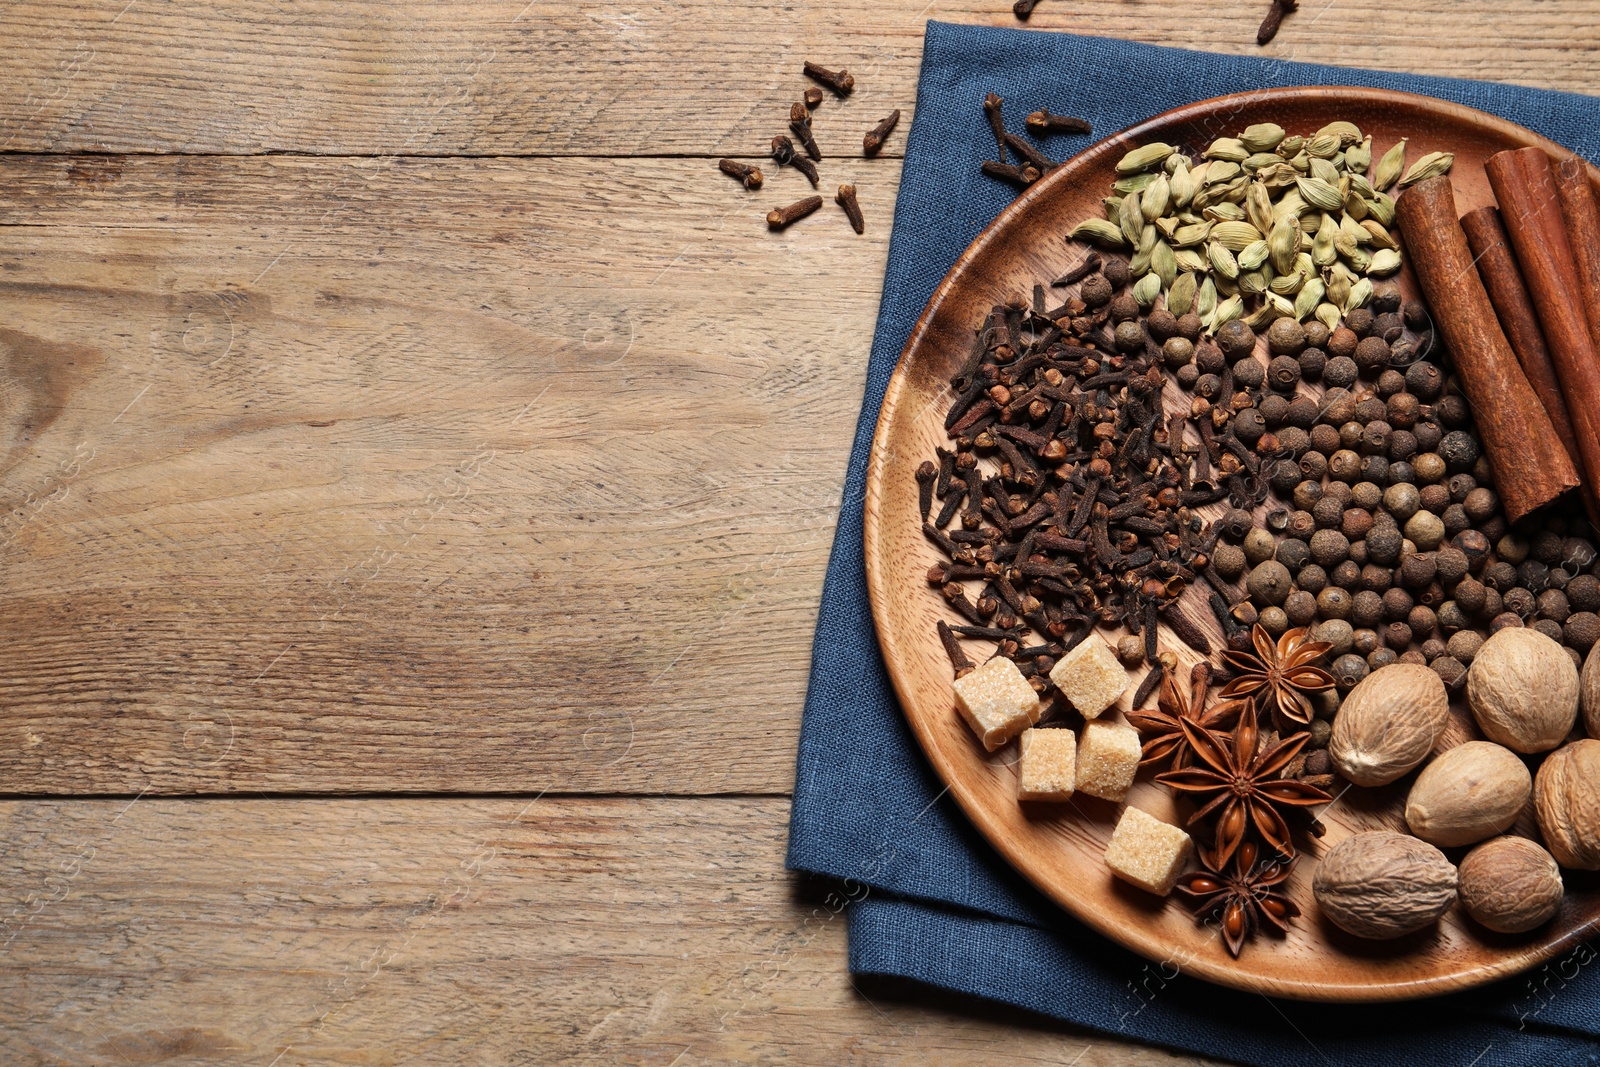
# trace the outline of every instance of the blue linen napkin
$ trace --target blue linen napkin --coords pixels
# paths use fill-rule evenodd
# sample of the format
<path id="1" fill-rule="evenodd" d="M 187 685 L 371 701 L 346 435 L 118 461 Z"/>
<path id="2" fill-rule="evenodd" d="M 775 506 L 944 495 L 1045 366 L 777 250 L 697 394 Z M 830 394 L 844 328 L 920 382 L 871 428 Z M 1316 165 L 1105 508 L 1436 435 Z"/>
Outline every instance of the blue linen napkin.
<path id="1" fill-rule="evenodd" d="M 909 136 L 877 328 L 816 633 L 801 735 L 787 862 L 789 867 L 847 880 L 851 971 L 900 976 L 1041 1012 L 1099 1031 L 1228 1060 L 1263 1065 L 1345 1064 L 1461 1065 L 1600 1063 L 1600 972 L 1587 945 L 1527 975 L 1468 993 L 1392 1006 L 1336 1006 L 1279 1001 L 1215 987 L 1134 955 L 1075 922 L 1025 882 L 978 835 L 946 796 L 908 731 L 880 658 L 863 577 L 862 520 L 866 460 L 883 394 L 902 347 L 933 289 L 966 246 L 1012 200 L 1014 190 L 978 173 L 995 146 L 978 104 L 988 90 L 1005 97 L 1008 127 L 1021 130 L 1024 113 L 1040 105 L 1092 121 L 1094 137 L 1051 138 L 1048 151 L 1063 159 L 1098 139 L 1172 107 L 1249 88 L 1312 84 L 1377 86 L 1437 96 L 1506 117 L 1594 159 L 1600 159 L 1600 99 L 1504 85 L 1181 51 L 1106 39 L 928 23 L 915 118 Z"/>

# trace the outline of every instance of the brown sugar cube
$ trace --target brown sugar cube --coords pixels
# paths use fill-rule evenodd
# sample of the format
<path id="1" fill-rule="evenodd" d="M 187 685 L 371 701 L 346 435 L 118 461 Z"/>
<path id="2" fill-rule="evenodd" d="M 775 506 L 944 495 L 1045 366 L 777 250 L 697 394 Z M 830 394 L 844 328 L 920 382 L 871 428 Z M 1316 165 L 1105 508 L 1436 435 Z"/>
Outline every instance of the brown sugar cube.
<path id="1" fill-rule="evenodd" d="M 1141 747 L 1138 732 L 1128 725 L 1111 721 L 1091 720 L 1085 724 L 1075 758 L 1076 791 L 1111 801 L 1122 801 L 1133 782 L 1141 757 Z"/>
<path id="2" fill-rule="evenodd" d="M 1050 672 L 1049 678 L 1085 719 L 1096 719 L 1128 689 L 1128 673 L 1104 642 L 1090 637 L 1060 659 Z"/>
<path id="3" fill-rule="evenodd" d="M 976 669 L 953 683 L 957 707 L 989 752 L 994 751 L 1038 720 L 1041 710 L 1040 699 L 1014 662 L 1002 656 L 995 656 Z"/>
<path id="4" fill-rule="evenodd" d="M 1067 729 L 1025 729 L 1020 738 L 1021 757 L 1018 799 L 1025 801 L 1066 801 L 1072 796 L 1075 786 L 1076 737 L 1074 731 Z"/>
<path id="5" fill-rule="evenodd" d="M 1138 808 L 1129 807 L 1124 810 L 1105 853 L 1105 860 L 1114 875 L 1135 886 L 1162 897 L 1169 894 L 1190 858 L 1193 848 L 1192 838 L 1180 828 L 1163 822 Z"/>

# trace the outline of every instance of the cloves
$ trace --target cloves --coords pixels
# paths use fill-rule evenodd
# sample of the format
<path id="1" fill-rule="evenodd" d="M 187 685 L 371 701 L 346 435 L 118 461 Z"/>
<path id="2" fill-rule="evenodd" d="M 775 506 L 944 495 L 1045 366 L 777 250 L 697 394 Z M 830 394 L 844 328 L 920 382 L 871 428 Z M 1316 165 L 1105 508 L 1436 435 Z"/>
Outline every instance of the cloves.
<path id="1" fill-rule="evenodd" d="M 840 97 L 848 96 L 854 89 L 854 78 L 842 67 L 837 73 L 808 60 L 803 63 L 803 73 L 827 87 Z"/>
<path id="2" fill-rule="evenodd" d="M 1088 134 L 1092 132 L 1091 124 L 1087 120 L 1070 116 L 1055 115 L 1042 108 L 1029 114 L 1026 119 L 1027 128 L 1037 134 Z"/>
<path id="3" fill-rule="evenodd" d="M 719 169 L 724 173 L 742 182 L 745 188 L 752 190 L 760 189 L 764 180 L 762 172 L 757 168 L 732 159 L 725 158 L 718 161 Z"/>
<path id="4" fill-rule="evenodd" d="M 821 161 L 822 155 L 812 133 L 809 111 L 801 101 L 791 105 L 790 116 L 790 128 L 802 144 L 808 157 L 813 161 Z"/>
<path id="5" fill-rule="evenodd" d="M 819 176 L 815 166 L 808 158 L 795 152 L 793 143 L 787 136 L 779 135 L 771 140 L 771 157 L 780 165 L 790 165 L 805 175 L 814 188 L 818 186 Z"/>
<path id="6" fill-rule="evenodd" d="M 875 156 L 881 149 L 887 137 L 894 129 L 902 113 L 897 108 L 866 133 L 863 140 L 864 154 L 868 157 Z"/>
<path id="7" fill-rule="evenodd" d="M 859 235 L 864 233 L 864 219 L 857 200 L 856 187 L 850 184 L 840 184 L 836 196 L 836 201 L 843 209 L 854 231 Z"/>
<path id="8" fill-rule="evenodd" d="M 1027 20 L 1036 6 L 1038 0 L 1015 0 L 1012 9 L 1015 16 L 1020 20 Z"/>
<path id="9" fill-rule="evenodd" d="M 1272 41 L 1279 31 L 1283 18 L 1298 9 L 1298 0 L 1272 0 L 1271 6 L 1258 30 L 1257 39 L 1258 46 L 1264 46 Z"/>
<path id="10" fill-rule="evenodd" d="M 767 223 L 771 229 L 781 230 L 816 211 L 822 204 L 821 196 L 810 196 L 785 207 L 772 209 L 767 216 Z"/>
<path id="11" fill-rule="evenodd" d="M 1042 174 L 1053 168 L 1056 164 L 1025 139 L 1018 135 L 1008 132 L 1004 136 L 1006 145 L 1027 161 Z"/>
<path id="12" fill-rule="evenodd" d="M 992 161 L 983 161 L 979 168 L 984 174 L 1025 188 L 1039 179 L 1042 173 L 1030 164 L 1019 167 L 1014 165 Z"/>
<path id="13" fill-rule="evenodd" d="M 818 88 L 812 87 L 805 90 L 803 97 L 804 102 L 809 109 L 814 109 L 820 106 L 823 99 L 823 92 Z"/>
<path id="14" fill-rule="evenodd" d="M 999 165 L 1008 164 L 1006 132 L 1001 111 L 1003 100 L 996 93 L 988 92 L 985 97 L 982 106 L 996 141 Z"/>

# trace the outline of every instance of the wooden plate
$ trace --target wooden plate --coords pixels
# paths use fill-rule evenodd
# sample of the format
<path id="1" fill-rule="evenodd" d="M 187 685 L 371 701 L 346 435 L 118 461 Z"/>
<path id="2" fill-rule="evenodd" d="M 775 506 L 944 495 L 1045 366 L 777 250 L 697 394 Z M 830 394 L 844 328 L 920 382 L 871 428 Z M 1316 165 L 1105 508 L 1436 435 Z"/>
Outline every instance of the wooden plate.
<path id="1" fill-rule="evenodd" d="M 973 242 L 938 286 L 910 337 L 883 401 L 868 472 L 864 530 L 867 577 L 882 652 L 909 723 L 931 763 L 971 821 L 1010 863 L 1055 901 L 1095 929 L 1149 958 L 1223 985 L 1305 1000 L 1390 1000 L 1445 993 L 1519 972 L 1579 943 L 1600 917 L 1600 892 L 1594 879 L 1568 872 L 1568 893 L 1557 918 L 1533 934 L 1501 938 L 1472 925 L 1456 905 L 1437 926 L 1395 942 L 1377 943 L 1350 938 L 1320 918 L 1309 887 L 1318 856 L 1351 833 L 1374 828 L 1403 829 L 1403 798 L 1414 774 L 1383 790 L 1351 789 L 1323 815 L 1329 834 L 1319 842 L 1307 842 L 1290 883 L 1303 915 L 1288 938 L 1257 937 L 1236 962 L 1177 898 L 1158 899 L 1111 878 L 1102 856 L 1121 806 L 1079 795 L 1069 804 L 1026 810 L 1016 801 L 1015 742 L 990 757 L 954 711 L 949 664 L 935 634 L 936 619 L 956 620 L 922 576 L 940 553 L 921 536 L 914 468 L 946 440 L 942 418 L 951 400 L 947 381 L 970 350 L 972 331 L 992 307 L 1058 275 L 1085 253 L 1062 238 L 1081 219 L 1098 214 L 1120 156 L 1138 144 L 1158 140 L 1195 149 L 1260 121 L 1308 135 L 1334 119 L 1349 119 L 1374 136 L 1374 160 L 1402 135 L 1412 162 L 1434 149 L 1457 154 L 1452 174 L 1461 213 L 1493 201 L 1481 164 L 1497 150 L 1533 145 L 1568 154 L 1553 143 L 1497 117 L 1430 98 L 1380 90 L 1312 87 L 1262 91 L 1215 99 L 1169 112 L 1093 146 L 1028 189 Z M 1178 821 L 1170 796 L 1144 773 L 1128 801 L 1166 820 Z M 1179 606 L 1223 648 L 1220 630 L 1195 589 Z M 1196 656 L 1163 626 L 1161 646 L 1179 653 L 1185 673 Z M 1448 745 L 1472 735 L 1470 719 L 1457 707 Z M 1102 628 L 1089 639 L 1114 641 L 1119 634 Z M 1408 297 L 1417 292 L 1409 273 L 1400 279 Z M 1168 389 L 1167 402 L 1176 406 L 1181 390 Z M 1127 711 L 1132 688 L 1116 710 Z M 1536 836 L 1526 818 L 1520 832 Z"/>

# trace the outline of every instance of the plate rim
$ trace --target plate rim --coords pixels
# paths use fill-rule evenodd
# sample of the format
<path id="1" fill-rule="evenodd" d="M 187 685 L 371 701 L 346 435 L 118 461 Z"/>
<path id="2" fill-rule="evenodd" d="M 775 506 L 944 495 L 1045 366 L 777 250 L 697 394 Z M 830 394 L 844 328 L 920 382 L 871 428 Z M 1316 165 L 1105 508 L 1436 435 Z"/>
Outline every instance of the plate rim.
<path id="1" fill-rule="evenodd" d="M 1266 98 L 1287 101 L 1347 99 L 1356 93 L 1366 102 L 1432 111 L 1532 144 L 1558 155 L 1575 153 L 1544 136 L 1501 117 L 1450 100 L 1398 90 L 1356 86 L 1299 85 L 1257 89 L 1215 97 L 1170 109 L 1102 138 L 1078 152 L 1015 198 L 969 243 L 933 290 L 902 348 L 886 387 L 869 449 L 865 483 L 862 545 L 868 594 L 879 651 L 901 710 L 924 758 L 955 799 L 965 817 L 1018 874 L 1053 903 L 1096 932 L 1147 959 L 1158 962 L 1171 957 L 1172 947 L 1144 928 L 1118 926 L 1047 881 L 1035 877 L 1021 858 L 1023 850 L 1002 831 L 965 783 L 932 756 L 938 750 L 921 720 L 907 711 L 912 688 L 886 637 L 889 591 L 880 556 L 872 548 L 880 539 L 881 496 L 888 447 L 887 433 L 906 387 L 909 354 L 922 343 L 939 311 L 982 254 L 1009 230 L 1012 222 L 1069 180 L 1068 163 L 1144 139 L 1156 130 L 1206 117 L 1227 107 L 1243 107 Z M 1333 985 L 1252 975 L 1214 958 L 1188 958 L 1184 972 L 1221 986 L 1308 1002 L 1351 1003 L 1410 1000 L 1469 989 L 1521 973 L 1581 943 L 1600 926 L 1599 916 L 1559 937 L 1468 970 L 1381 983 Z M 1600 182 L 1600 169 L 1588 164 L 1591 183 Z"/>

